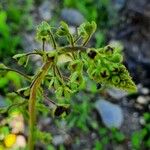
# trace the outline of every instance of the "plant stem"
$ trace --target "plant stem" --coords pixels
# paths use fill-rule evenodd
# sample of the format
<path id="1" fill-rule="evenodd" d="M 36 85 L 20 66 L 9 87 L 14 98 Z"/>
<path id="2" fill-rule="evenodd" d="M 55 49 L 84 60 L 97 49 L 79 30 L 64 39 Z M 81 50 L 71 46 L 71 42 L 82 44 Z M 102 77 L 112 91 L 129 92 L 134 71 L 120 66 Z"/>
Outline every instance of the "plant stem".
<path id="1" fill-rule="evenodd" d="M 42 45 L 42 50 L 45 51 L 45 39 L 43 39 L 42 42 L 43 42 Z"/>
<path id="2" fill-rule="evenodd" d="M 70 43 L 73 48 L 74 46 L 74 40 L 72 35 L 70 33 L 68 38 L 70 38 Z"/>
<path id="3" fill-rule="evenodd" d="M 52 33 L 49 31 L 49 34 L 52 40 L 53 48 L 56 49 L 57 47 L 55 39 Z"/>
<path id="4" fill-rule="evenodd" d="M 91 35 L 89 35 L 85 42 L 84 42 L 82 46 L 85 46 L 89 41 L 91 37 Z"/>
<path id="5" fill-rule="evenodd" d="M 60 49 L 60 53 L 63 52 L 71 52 L 76 51 L 87 52 L 85 51 L 89 48 L 82 46 L 73 46 L 75 47 L 69 46 L 64 46 L 66 47 L 61 47 Z"/>
<path id="6" fill-rule="evenodd" d="M 42 66 L 41 70 L 42 70 L 41 72 L 37 74 L 37 78 L 34 80 L 33 81 L 31 84 L 32 85 L 30 91 L 29 106 L 29 132 L 28 147 L 29 150 L 34 150 L 35 136 L 35 131 L 34 133 L 35 129 L 36 114 L 36 110 L 35 107 L 36 101 L 37 91 L 40 86 L 43 79 L 46 75 L 51 65 L 51 61 L 49 60 Z"/>

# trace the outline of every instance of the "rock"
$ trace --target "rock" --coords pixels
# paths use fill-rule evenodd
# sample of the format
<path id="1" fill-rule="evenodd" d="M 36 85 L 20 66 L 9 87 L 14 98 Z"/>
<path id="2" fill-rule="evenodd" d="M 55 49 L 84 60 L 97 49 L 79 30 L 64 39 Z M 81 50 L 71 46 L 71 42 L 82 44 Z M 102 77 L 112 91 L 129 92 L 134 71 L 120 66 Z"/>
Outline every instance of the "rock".
<path id="1" fill-rule="evenodd" d="M 136 12 L 145 16 L 149 18 L 150 18 L 150 11 L 149 6 L 150 8 L 149 1 L 150 0 L 143 0 L 139 1 L 135 0 L 129 0 L 127 4 L 129 4 L 127 6 L 129 10 Z"/>
<path id="2" fill-rule="evenodd" d="M 57 146 L 61 144 L 67 143 L 66 144 L 70 142 L 67 142 L 71 140 L 71 137 L 67 134 L 63 134 L 65 135 L 55 135 L 53 138 L 52 143 Z"/>
<path id="3" fill-rule="evenodd" d="M 148 95 L 149 93 L 149 89 L 148 88 L 144 88 L 144 86 L 141 90 L 141 93 L 145 95 Z"/>
<path id="4" fill-rule="evenodd" d="M 61 12 L 61 18 L 65 21 L 71 25 L 76 26 L 78 26 L 83 23 L 85 19 L 84 18 L 84 17 L 80 12 L 75 9 L 70 9 L 64 8 Z"/>
<path id="5" fill-rule="evenodd" d="M 52 8 L 52 3 L 51 5 L 52 2 L 47 0 L 46 2 L 45 0 L 39 8 L 39 13 L 41 20 L 50 20 L 52 16 L 51 12 Z"/>
<path id="6" fill-rule="evenodd" d="M 35 32 L 31 32 L 27 34 L 22 35 L 24 36 L 22 37 L 24 42 L 22 44 L 25 51 L 26 52 L 30 52 L 34 50 L 35 49 L 41 49 L 42 48 L 42 44 L 40 43 L 35 40 Z M 53 49 L 51 45 L 48 43 L 46 43 L 45 46 L 45 50 L 52 50 Z"/>
<path id="7" fill-rule="evenodd" d="M 101 99 L 97 101 L 95 105 L 96 108 L 98 112 L 101 116 L 103 123 L 109 128 L 113 127 L 120 128 L 123 122 L 123 113 L 121 108 L 119 108 L 121 107 L 115 104 L 113 104 L 105 100 Z"/>
<path id="8" fill-rule="evenodd" d="M 135 132 L 135 131 L 140 130 L 139 115 L 139 113 L 133 111 L 133 109 L 129 109 L 129 107 L 124 106 L 122 107 L 124 116 L 124 121 L 121 127 L 121 130 L 125 135 L 130 136 Z"/>
<path id="9" fill-rule="evenodd" d="M 0 107 L 5 107 L 6 105 L 6 104 L 3 97 L 0 95 Z"/>
<path id="10" fill-rule="evenodd" d="M 117 100 L 119 100 L 124 97 L 128 95 L 128 93 L 124 91 L 114 88 L 109 88 L 107 91 L 109 95 L 113 98 Z"/>
<path id="11" fill-rule="evenodd" d="M 116 10 L 121 10 L 125 5 L 125 0 L 112 0 L 112 4 L 113 4 Z"/>
<path id="12" fill-rule="evenodd" d="M 141 125 L 145 125 L 145 123 L 146 123 L 144 118 L 142 117 L 141 116 L 139 121 Z"/>
<path id="13" fill-rule="evenodd" d="M 142 84 L 138 84 L 137 86 L 138 90 L 139 93 L 143 95 L 148 95 L 150 91 L 149 90 L 149 89 L 145 87 L 144 88 Z"/>
<path id="14" fill-rule="evenodd" d="M 137 102 L 140 104 L 147 104 L 150 99 L 149 97 L 140 96 L 137 98 Z M 149 98 L 149 99 L 148 100 L 148 98 Z"/>

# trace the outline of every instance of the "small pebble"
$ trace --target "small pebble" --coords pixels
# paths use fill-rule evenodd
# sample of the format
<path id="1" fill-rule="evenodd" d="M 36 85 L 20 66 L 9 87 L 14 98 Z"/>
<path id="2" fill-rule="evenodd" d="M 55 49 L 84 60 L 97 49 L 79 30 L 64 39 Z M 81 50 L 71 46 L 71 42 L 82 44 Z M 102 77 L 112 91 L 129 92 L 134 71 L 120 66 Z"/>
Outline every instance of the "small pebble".
<path id="1" fill-rule="evenodd" d="M 147 102 L 148 102 L 146 98 L 142 96 L 140 96 L 137 98 L 137 102 L 140 104 L 147 104 Z"/>
<path id="2" fill-rule="evenodd" d="M 141 93 L 145 95 L 149 94 L 149 89 L 147 88 L 142 88 L 141 91 Z"/>
<path id="3" fill-rule="evenodd" d="M 142 118 L 141 116 L 139 121 L 141 125 L 145 125 L 145 121 L 143 117 Z"/>

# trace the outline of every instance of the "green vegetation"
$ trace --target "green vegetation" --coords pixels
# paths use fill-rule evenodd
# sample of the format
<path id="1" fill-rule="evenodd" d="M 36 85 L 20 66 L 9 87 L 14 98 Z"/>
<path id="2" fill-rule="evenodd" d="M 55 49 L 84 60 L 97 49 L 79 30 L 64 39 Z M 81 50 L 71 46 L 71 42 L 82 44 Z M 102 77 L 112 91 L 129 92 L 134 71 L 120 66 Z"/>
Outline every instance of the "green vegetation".
<path id="1" fill-rule="evenodd" d="M 133 149 L 138 150 L 142 149 L 140 148 L 143 147 L 143 149 L 149 149 L 150 147 L 150 139 L 149 135 L 150 127 L 150 115 L 149 113 L 145 113 L 143 116 L 144 120 L 144 127 L 139 131 L 134 132 L 131 139 Z"/>
<path id="2" fill-rule="evenodd" d="M 68 149 L 68 145 L 62 144 L 55 146 L 52 143 L 54 133 L 46 129 L 42 130 L 34 126 L 35 122 L 41 125 L 40 118 L 52 118 L 52 128 L 55 127 L 61 130 L 60 125 L 64 121 L 67 127 L 67 134 L 73 134 L 73 144 L 80 145 L 82 138 L 89 140 L 90 135 L 94 133 L 95 138 L 92 138 L 90 145 L 92 150 L 101 150 L 105 149 L 110 145 L 124 145 L 130 142 L 132 150 L 139 150 L 143 147 L 143 150 L 150 149 L 150 140 L 149 136 L 150 126 L 150 116 L 148 112 L 144 114 L 144 124 L 139 131 L 135 131 L 131 137 L 127 137 L 124 133 L 115 128 L 109 129 L 103 126 L 96 114 L 94 105 L 96 100 L 100 93 L 105 95 L 105 87 L 116 87 L 124 90 L 128 92 L 135 92 L 136 88 L 126 68 L 124 67 L 122 53 L 120 46 L 106 45 L 107 38 L 106 34 L 109 28 L 116 24 L 118 20 L 116 13 L 111 5 L 110 0 L 103 0 L 99 1 L 93 0 L 83 0 L 79 2 L 76 0 L 66 0 L 60 1 L 60 6 L 55 11 L 59 12 L 61 8 L 74 8 L 83 14 L 87 22 L 82 24 L 74 35 L 70 33 L 70 28 L 65 22 L 61 22 L 59 27 L 57 26 L 59 18 L 58 14 L 50 21 L 50 25 L 43 21 L 38 27 L 36 31 L 36 40 L 41 43 L 41 47 L 29 53 L 24 53 L 22 45 L 22 35 L 27 32 L 32 30 L 33 26 L 32 17 L 36 17 L 30 14 L 34 4 L 36 10 L 44 1 L 24 0 L 1 0 L 0 3 L 0 103 L 2 95 L 2 106 L 0 105 L 0 150 L 9 149 L 13 149 L 12 146 L 18 134 L 12 134 L 12 129 L 10 125 L 10 121 L 13 113 L 22 114 L 26 125 L 30 118 L 29 126 L 30 132 L 27 136 L 25 132 L 19 132 L 29 141 L 30 149 L 33 149 L 33 144 L 37 147 L 41 145 L 48 150 L 53 150 L 57 149 L 62 150 Z M 37 54 L 41 59 L 42 67 L 38 69 L 39 64 L 34 66 L 30 64 L 31 60 Z M 46 44 L 53 45 L 53 51 L 46 49 Z M 10 58 L 15 54 L 14 61 Z M 93 42 L 88 44 L 91 37 Z M 93 45 L 92 49 L 86 45 Z M 62 40 L 63 44 L 58 42 Z M 1 64 L 2 61 L 6 65 Z M 53 27 L 54 24 L 58 27 Z M 16 63 L 18 61 L 18 67 Z M 31 68 L 29 73 L 29 68 Z"/>
<path id="3" fill-rule="evenodd" d="M 74 1 L 70 0 L 63 0 L 63 3 L 62 3 L 64 7 L 73 8 L 77 9 L 78 10 L 83 14 L 87 21 L 95 21 L 98 27 L 98 29 L 95 35 L 96 43 L 96 48 L 104 46 L 106 43 L 106 30 L 111 27 L 115 25 L 113 24 L 116 24 L 118 19 L 117 18 L 117 13 L 110 4 L 111 4 L 111 1 L 109 0 L 102 0 L 98 1 L 92 0 L 82 0 L 80 3 L 75 0 Z"/>
<path id="4" fill-rule="evenodd" d="M 22 51 L 22 49 L 21 42 L 22 42 L 20 33 L 24 28 L 24 31 L 31 29 L 32 22 L 32 18 L 29 15 L 30 9 L 31 11 L 32 3 L 33 3 L 32 0 L 30 0 L 19 2 L 19 0 L 2 0 L 0 3 L 0 44 L 0 60 L 6 61 L 6 63 L 8 63 L 6 59 L 4 59 L 5 57 L 12 56 L 16 53 L 16 49 L 18 51 Z M 23 4 L 23 7 L 19 7 L 22 6 Z"/>
<path id="5" fill-rule="evenodd" d="M 36 118 L 36 110 L 37 106 L 42 105 L 41 103 L 44 98 L 45 93 L 44 86 L 46 86 L 50 89 L 54 89 L 57 100 L 57 102 L 49 101 L 54 105 L 54 109 L 53 114 L 56 116 L 66 115 L 70 112 L 69 110 L 69 106 L 65 104 L 57 104 L 60 102 L 67 102 L 73 94 L 79 91 L 85 87 L 84 70 L 87 69 L 87 74 L 90 78 L 98 83 L 102 83 L 111 86 L 117 87 L 125 90 L 129 92 L 136 92 L 136 87 L 134 83 L 133 83 L 129 74 L 125 67 L 122 63 L 122 57 L 120 52 L 115 48 L 108 46 L 101 48 L 96 49 L 94 48 L 87 48 L 86 46 L 96 29 L 96 24 L 93 20 L 92 22 L 83 23 L 78 29 L 77 35 L 73 35 L 70 33 L 68 25 L 64 22 L 61 22 L 59 27 L 56 32 L 53 32 L 53 28 L 47 23 L 43 22 L 38 26 L 36 34 L 36 39 L 40 42 L 42 42 L 42 50 L 40 49 L 29 53 L 19 54 L 15 55 L 13 58 L 17 60 L 19 65 L 27 66 L 29 57 L 32 55 L 37 55 L 41 56 L 43 64 L 37 71 L 34 76 L 30 76 L 20 72 L 12 69 L 0 63 L 0 71 L 13 71 L 19 73 L 25 79 L 30 82 L 30 86 L 20 89 L 16 93 L 24 99 L 23 103 L 27 102 L 25 99 L 28 99 L 29 115 L 29 128 L 28 149 L 32 150 L 34 147 L 35 139 L 37 134 L 37 130 L 35 126 Z M 68 45 L 61 47 L 59 45 L 55 40 L 55 36 L 58 36 L 66 38 L 68 42 Z M 45 51 L 45 43 L 51 43 L 53 47 L 54 51 Z M 66 64 L 68 72 L 67 74 L 62 73 L 61 68 L 63 65 L 61 64 Z M 83 115 L 87 113 L 85 110 L 87 106 L 83 104 Z M 63 61 L 59 62 L 59 58 L 63 56 L 65 59 L 64 63 Z M 80 41 L 77 41 L 78 37 L 82 37 Z M 45 85 L 43 81 L 47 81 Z M 15 105 L 18 106 L 18 104 Z"/>

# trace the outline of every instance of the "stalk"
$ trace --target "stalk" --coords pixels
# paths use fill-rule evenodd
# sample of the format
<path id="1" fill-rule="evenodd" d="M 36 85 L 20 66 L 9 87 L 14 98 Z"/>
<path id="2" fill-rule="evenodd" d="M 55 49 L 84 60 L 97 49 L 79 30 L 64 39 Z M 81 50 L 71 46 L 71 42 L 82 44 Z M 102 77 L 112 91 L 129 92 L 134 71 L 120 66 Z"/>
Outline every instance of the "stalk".
<path id="1" fill-rule="evenodd" d="M 42 67 L 40 72 L 37 75 L 36 79 L 32 81 L 34 82 L 31 83 L 30 95 L 29 102 L 29 133 L 28 146 L 29 150 L 34 150 L 35 136 L 35 131 L 34 133 L 35 129 L 36 115 L 36 110 L 35 105 L 36 107 L 36 101 L 37 91 L 40 86 L 42 81 L 47 73 L 51 65 L 51 61 L 47 61 Z"/>

